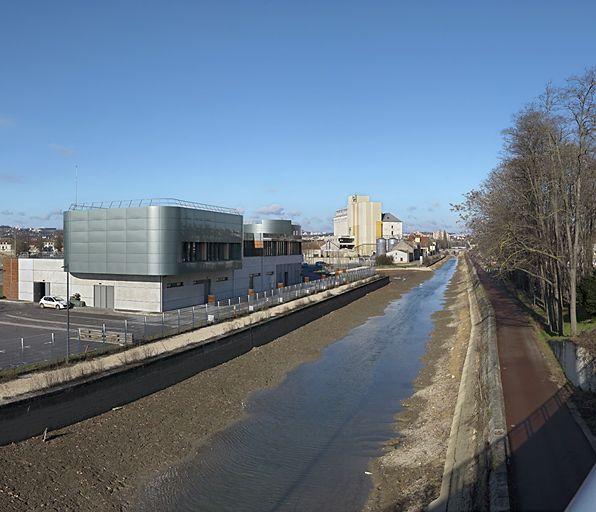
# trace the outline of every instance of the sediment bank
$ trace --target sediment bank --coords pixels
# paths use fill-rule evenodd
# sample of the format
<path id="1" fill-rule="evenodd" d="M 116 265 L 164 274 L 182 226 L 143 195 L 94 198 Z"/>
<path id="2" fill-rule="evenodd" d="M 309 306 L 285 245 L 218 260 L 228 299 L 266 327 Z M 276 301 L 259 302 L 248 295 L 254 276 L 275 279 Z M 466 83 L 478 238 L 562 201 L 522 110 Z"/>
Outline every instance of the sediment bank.
<path id="1" fill-rule="evenodd" d="M 318 358 L 321 349 L 344 336 L 354 327 L 363 323 L 371 316 L 381 314 L 388 303 L 433 274 L 425 272 L 404 272 L 391 275 L 390 284 L 278 339 L 219 366 L 209 369 L 178 384 L 115 410 L 51 433 L 45 443 L 38 438 L 0 448 L 0 510 L 127 510 L 133 507 L 135 494 L 141 485 L 168 467 L 177 463 L 216 433 L 243 417 L 245 401 L 251 392 L 278 384 L 288 372 L 304 362 Z"/>
<path id="2" fill-rule="evenodd" d="M 434 329 L 424 357 L 424 365 L 415 382 L 416 392 L 403 403 L 405 410 L 396 416 L 396 437 L 387 443 L 385 455 L 371 462 L 370 469 L 373 475 L 374 488 L 365 507 L 365 511 L 419 511 L 438 496 L 440 491 L 448 439 L 449 438 L 462 369 L 466 353 L 470 331 L 470 316 L 467 290 L 469 279 L 466 269 L 462 268 L 463 261 L 459 261 L 457 270 L 447 290 L 444 309 L 434 315 Z"/>

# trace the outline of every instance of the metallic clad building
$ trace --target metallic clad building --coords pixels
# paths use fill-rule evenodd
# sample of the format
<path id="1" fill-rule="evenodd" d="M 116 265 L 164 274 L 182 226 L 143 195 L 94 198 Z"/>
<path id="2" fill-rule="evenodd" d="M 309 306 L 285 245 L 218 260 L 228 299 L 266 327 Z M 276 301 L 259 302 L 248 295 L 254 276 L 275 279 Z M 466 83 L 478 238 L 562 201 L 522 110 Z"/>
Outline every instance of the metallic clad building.
<path id="1" fill-rule="evenodd" d="M 242 216 L 235 210 L 175 200 L 148 200 L 74 205 L 64 215 L 65 262 L 72 273 L 142 276 L 161 276 L 210 271 L 239 269 L 242 265 Z"/>
<path id="2" fill-rule="evenodd" d="M 244 224 L 245 239 L 265 239 L 269 238 L 276 239 L 280 239 L 284 238 L 291 239 L 301 239 L 301 226 L 293 224 L 288 220 L 264 219 L 257 223 Z"/>

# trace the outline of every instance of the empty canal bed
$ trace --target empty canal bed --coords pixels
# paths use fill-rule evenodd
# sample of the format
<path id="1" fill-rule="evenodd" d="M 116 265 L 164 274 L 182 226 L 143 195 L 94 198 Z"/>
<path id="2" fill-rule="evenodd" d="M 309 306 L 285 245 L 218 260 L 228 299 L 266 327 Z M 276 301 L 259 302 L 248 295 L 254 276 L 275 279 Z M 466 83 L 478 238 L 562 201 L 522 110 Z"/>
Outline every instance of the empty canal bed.
<path id="1" fill-rule="evenodd" d="M 453 259 L 434 272 L 392 271 L 389 284 L 269 343 L 221 365 L 202 372 L 182 382 L 117 409 L 48 434 L 47 443 L 38 438 L 0 447 L 0 510 L 234 510 L 358 510 L 365 506 L 366 497 L 379 493 L 375 463 L 387 450 L 386 442 L 396 436 L 394 414 L 402 409 L 399 401 L 410 396 L 428 342 L 442 327 L 435 321 L 449 296 L 447 285 L 456 267 Z M 402 491 L 392 478 L 380 481 L 380 486 L 391 491 L 377 498 L 382 505 L 396 499 Z"/>
<path id="2" fill-rule="evenodd" d="M 217 434 L 181 464 L 174 466 L 148 483 L 142 493 L 138 505 L 141 510 L 190 510 L 210 511 L 233 510 L 315 510 L 338 511 L 361 510 L 372 488 L 368 466 L 371 459 L 379 456 L 384 443 L 394 436 L 394 419 L 402 400 L 410 397 L 433 326 L 432 315 L 443 307 L 447 286 L 455 270 L 456 260 L 450 260 L 428 280 L 419 284 L 402 297 L 389 303 L 381 315 L 370 318 L 324 350 L 319 359 L 302 365 L 288 375 L 279 386 L 253 394 L 245 404 L 246 418 Z"/>

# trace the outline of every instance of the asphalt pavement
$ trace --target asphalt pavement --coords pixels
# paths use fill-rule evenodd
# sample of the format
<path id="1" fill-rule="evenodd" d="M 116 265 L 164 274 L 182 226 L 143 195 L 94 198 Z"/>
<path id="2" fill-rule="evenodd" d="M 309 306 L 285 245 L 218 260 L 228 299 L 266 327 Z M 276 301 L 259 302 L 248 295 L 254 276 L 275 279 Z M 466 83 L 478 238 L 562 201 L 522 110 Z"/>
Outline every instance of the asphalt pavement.
<path id="1" fill-rule="evenodd" d="M 41 309 L 37 304 L 0 300 L 0 369 L 62 358 L 66 355 L 66 310 Z M 74 354 L 106 347 L 101 343 L 78 341 L 78 328 L 100 329 L 105 324 L 106 330 L 123 332 L 124 328 L 124 320 L 139 317 L 102 310 L 96 310 L 89 308 L 72 308 L 70 312 L 70 353 Z"/>
<path id="2" fill-rule="evenodd" d="M 534 328 L 520 305 L 500 286 L 479 269 L 479 277 L 488 293 L 496 314 L 497 337 L 508 433 L 509 457 L 508 472 L 511 504 L 512 510 L 564 510 L 596 462 L 596 454 L 580 427 L 574 419 L 567 404 L 575 392 L 571 386 L 560 387 L 552 377 L 548 364 L 540 349 Z"/>

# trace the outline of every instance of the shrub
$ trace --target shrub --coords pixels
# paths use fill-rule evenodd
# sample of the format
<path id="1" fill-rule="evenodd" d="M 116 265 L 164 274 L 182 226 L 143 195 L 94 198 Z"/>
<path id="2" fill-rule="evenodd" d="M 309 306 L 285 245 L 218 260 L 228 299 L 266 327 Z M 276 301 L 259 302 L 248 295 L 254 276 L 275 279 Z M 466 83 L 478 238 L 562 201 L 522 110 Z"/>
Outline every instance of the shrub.
<path id="1" fill-rule="evenodd" d="M 380 255 L 375 257 L 375 262 L 377 266 L 381 266 L 392 265 L 393 263 L 393 259 L 386 255 Z"/>

